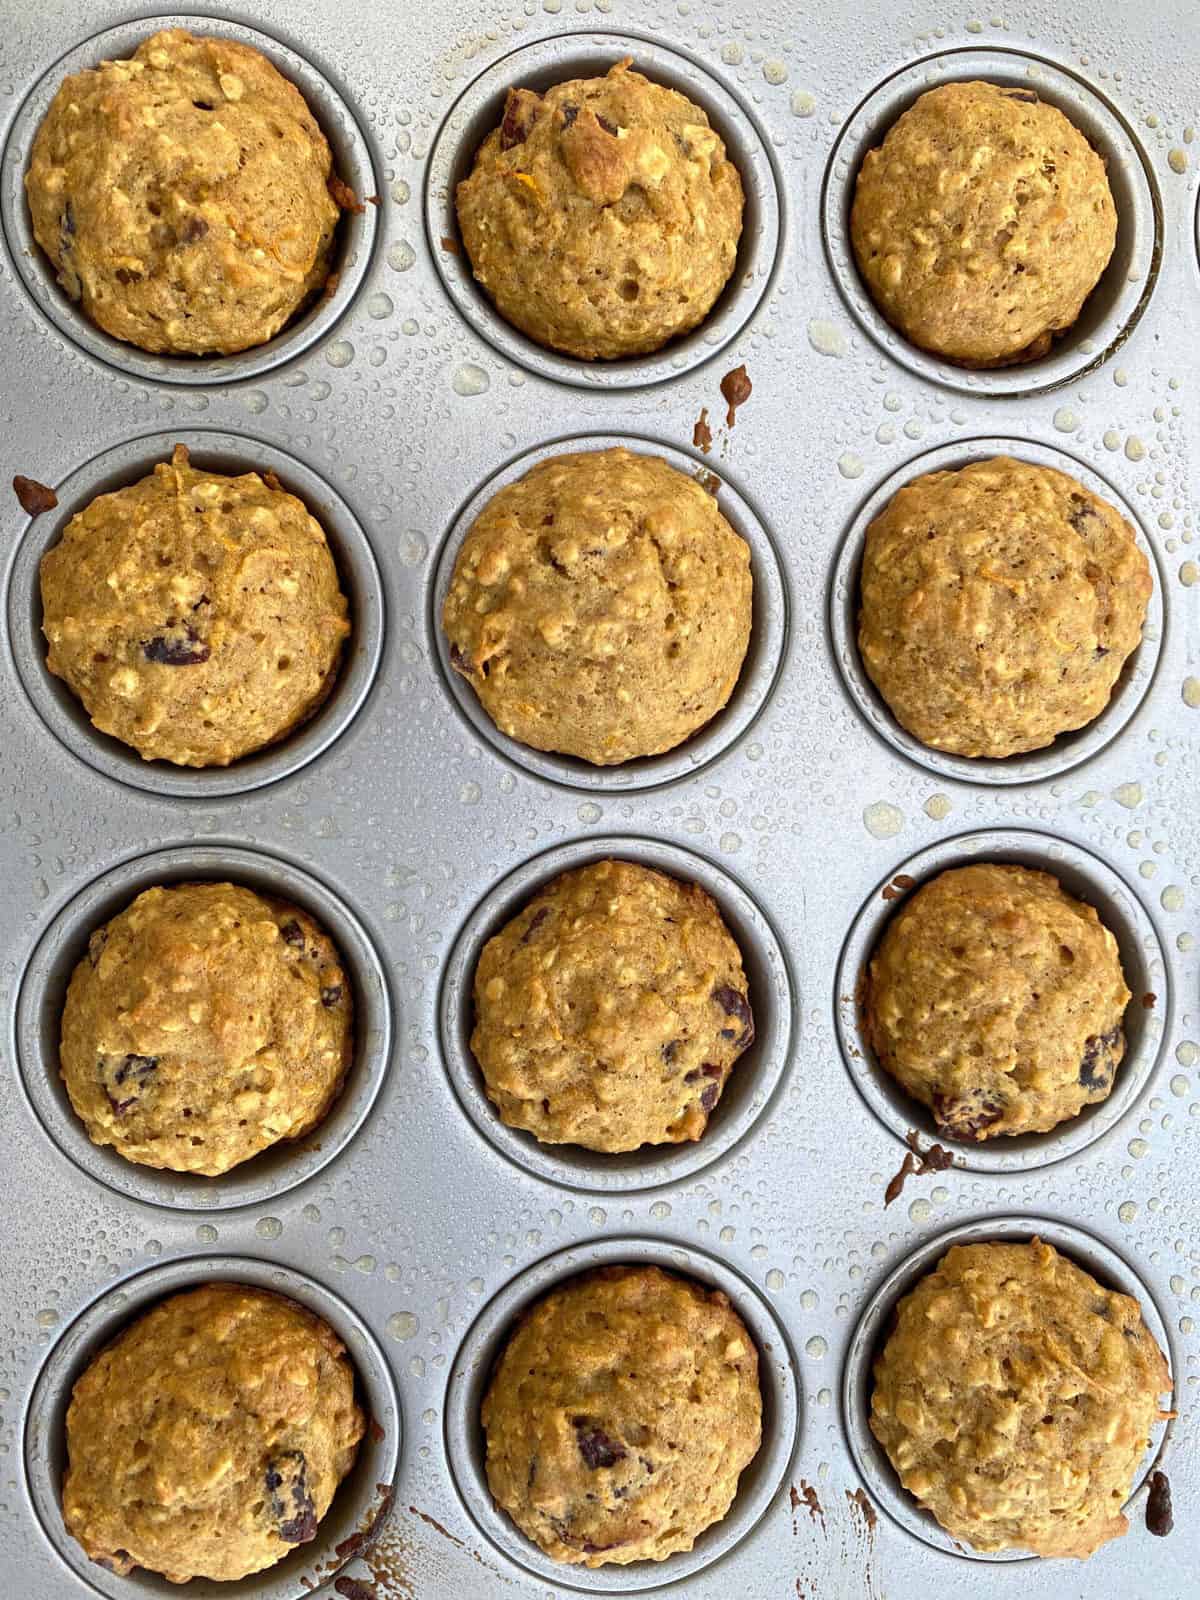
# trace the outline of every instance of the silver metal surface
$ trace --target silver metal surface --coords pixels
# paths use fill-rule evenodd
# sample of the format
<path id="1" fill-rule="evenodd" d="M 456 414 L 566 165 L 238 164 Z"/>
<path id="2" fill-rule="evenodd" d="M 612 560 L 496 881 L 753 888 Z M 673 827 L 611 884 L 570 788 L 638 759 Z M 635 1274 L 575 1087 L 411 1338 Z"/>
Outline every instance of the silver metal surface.
<path id="1" fill-rule="evenodd" d="M 36 121 L 62 73 L 150 32 L 150 9 L 101 0 L 0 1 L 0 311 L 5 467 L 57 487 L 60 510 L 31 521 L 11 498 L 4 517 L 5 642 L 0 654 L 0 1209 L 0 1592 L 31 1600 L 166 1593 L 155 1578 L 116 1579 L 83 1564 L 57 1516 L 63 1407 L 82 1362 L 138 1308 L 184 1281 L 250 1274 L 321 1306 L 348 1338 L 382 1431 L 313 1543 L 265 1578 L 218 1591 L 295 1599 L 452 1600 L 670 1586 L 689 1600 L 896 1600 L 902 1596 L 1190 1600 L 1200 1565 L 1200 1474 L 1195 1435 L 1200 1269 L 1195 1223 L 1200 1160 L 1200 639 L 1194 514 L 1200 369 L 1194 13 L 1186 1 L 881 10 L 842 0 L 805 11 L 738 0 L 449 0 L 439 6 L 237 0 L 204 25 L 260 44 L 305 90 L 366 210 L 347 220 L 335 294 L 263 350 L 207 363 L 145 357 L 82 324 L 32 247 L 21 182 Z M 961 1227 L 1047 1236 L 1161 1316 L 1180 1413 L 1160 1447 L 1177 1508 L 1170 1538 L 1149 1536 L 1138 1489 L 1128 1534 L 1088 1562 L 978 1561 L 932 1543 L 861 1429 L 866 1358 L 886 1302 Z M 719 502 L 752 545 L 756 630 L 746 677 L 723 717 L 672 756 L 604 773 L 521 749 L 497 734 L 445 660 L 437 626 L 439 585 L 479 498 L 545 453 L 585 442 L 626 442 L 715 477 Z M 263 756 L 208 774 L 143 763 L 92 730 L 42 664 L 36 561 L 82 498 L 139 475 L 181 440 L 212 465 L 273 467 L 327 525 L 357 622 L 349 673 L 312 723 Z M 1153 560 L 1155 599 L 1146 638 L 1103 719 L 1047 752 L 1010 763 L 956 763 L 906 743 L 861 676 L 849 623 L 859 538 L 869 511 L 912 474 L 999 448 L 1062 465 L 1128 510 Z M 54 1062 L 55 1006 L 88 929 L 148 882 L 225 875 L 296 897 L 339 939 L 367 1025 L 345 1100 L 312 1138 L 211 1183 L 133 1169 L 87 1144 L 63 1100 Z M 505 1325 L 530 1293 L 595 1260 L 654 1259 L 725 1286 L 763 1345 L 771 1421 L 728 1521 L 662 1568 L 549 1569 L 486 1500 L 473 1410 Z M 591 368 L 538 350 L 499 322 L 452 249 L 451 191 L 510 85 L 597 71 L 625 55 L 705 104 L 742 169 L 751 202 L 738 270 L 710 323 L 657 357 Z M 534 1143 L 496 1123 L 466 1049 L 471 960 L 481 941 L 554 870 L 611 853 L 704 882 L 742 942 L 760 1032 L 699 1145 L 606 1160 Z M 1134 996 L 1114 1097 L 1067 1128 L 917 1179 L 885 1210 L 883 1191 L 925 1115 L 883 1083 L 857 1035 L 852 986 L 889 910 L 884 885 L 988 854 L 1044 864 L 1095 904 L 1117 934 Z M 929 360 L 880 324 L 853 272 L 844 227 L 856 160 L 924 86 L 968 75 L 1030 84 L 1070 112 L 1107 157 L 1120 217 L 1117 255 L 1080 324 L 1042 363 L 979 374 Z M 376 1544 L 337 1565 L 349 1529 L 370 1523 L 394 1475 L 395 1506 Z M 719 378 L 744 361 L 754 392 L 726 427 Z M 716 435 L 709 457 L 690 443 L 702 407 Z M 853 1493 L 864 1485 L 885 1513 L 874 1527 Z"/>

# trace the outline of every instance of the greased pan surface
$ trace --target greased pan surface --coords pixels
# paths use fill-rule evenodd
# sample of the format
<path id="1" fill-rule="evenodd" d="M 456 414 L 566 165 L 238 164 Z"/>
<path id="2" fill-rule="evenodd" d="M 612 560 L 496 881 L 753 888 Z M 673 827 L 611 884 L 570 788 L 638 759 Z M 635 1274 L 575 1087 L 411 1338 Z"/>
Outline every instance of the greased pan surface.
<path id="1" fill-rule="evenodd" d="M 1195 541 L 1200 352 L 1194 16 L 1184 3 L 883 12 L 837 0 L 821 9 L 591 0 L 235 5 L 172 20 L 254 42 L 302 87 L 367 210 L 344 221 L 337 290 L 284 336 L 248 355 L 189 363 L 139 355 L 81 323 L 33 249 L 21 184 L 35 125 L 63 73 L 133 49 L 161 14 L 90 1 L 27 8 L 6 0 L 0 94 L 0 352 L 5 471 L 55 486 L 61 510 L 36 519 L 3 501 L 4 646 L 0 654 L 0 946 L 4 1055 L 0 1079 L 0 1532 L 5 1592 L 31 1599 L 166 1594 L 413 1600 L 644 1590 L 670 1584 L 696 1600 L 942 1596 L 1191 1596 L 1200 1559 L 1200 1476 L 1194 1418 L 1200 1288 L 1195 1196 L 1200 1179 L 1200 562 Z M 520 748 L 495 732 L 450 670 L 436 625 L 440 588 L 478 497 L 555 448 L 619 441 L 715 476 L 719 503 L 751 545 L 757 605 L 750 669 L 726 711 L 688 747 L 626 769 L 592 769 Z M 972 1559 L 914 1511 L 863 1424 L 870 1353 L 895 1301 L 950 1234 L 1047 1238 L 1105 1280 L 1138 1294 L 1170 1357 L 1178 1415 L 1153 1441 L 1174 1490 L 1175 1530 L 1160 1540 L 1144 1528 L 1145 1482 L 1129 1504 L 1130 1532 L 1079 1568 L 1065 1562 Z M 359 630 L 352 671 L 313 722 L 257 760 L 207 775 L 142 763 L 92 732 L 41 662 L 36 560 L 78 498 L 140 475 L 179 440 L 210 465 L 273 468 L 327 526 Z M 122 1580 L 84 1562 L 57 1513 L 64 1407 L 83 1363 L 142 1306 L 183 1285 L 222 1275 L 281 1289 L 319 1310 L 347 1341 L 380 1431 L 315 1540 L 258 1580 L 176 1589 L 146 1573 Z M 280 886 L 337 935 L 367 1028 L 337 1118 L 307 1140 L 210 1185 L 122 1167 L 74 1127 L 55 1075 L 53 1005 L 87 928 L 150 882 L 219 876 Z M 909 475 L 1000 451 L 1063 466 L 1129 511 L 1156 578 L 1149 627 L 1105 718 L 1045 753 L 1000 764 L 930 756 L 893 724 L 857 664 L 851 612 L 864 520 Z M 551 1568 L 486 1498 L 475 1409 L 506 1327 L 533 1296 L 588 1265 L 644 1259 L 729 1292 L 761 1347 L 767 1438 L 727 1520 L 661 1567 Z M 702 882 L 742 943 L 760 1031 L 701 1143 L 607 1160 L 536 1144 L 493 1121 L 466 1049 L 471 963 L 480 944 L 548 875 L 614 853 Z M 541 351 L 499 321 L 452 249 L 451 191 L 512 86 L 602 71 L 624 55 L 703 104 L 741 169 L 749 200 L 737 271 L 708 323 L 660 355 L 590 368 Z M 1049 867 L 1111 922 L 1140 1007 L 1119 1092 L 1078 1125 L 915 1179 L 885 1208 L 907 1129 L 927 1127 L 881 1078 L 859 1034 L 852 991 L 895 878 L 989 857 Z M 1117 255 L 1080 323 L 1043 362 L 988 373 L 952 368 L 907 348 L 865 300 L 847 244 L 846 219 L 856 162 L 926 86 L 971 76 L 1031 87 L 1066 110 L 1106 156 L 1121 223 Z M 719 381 L 744 362 L 754 390 L 727 427 Z M 691 443 L 703 407 L 716 437 L 708 456 Z"/>

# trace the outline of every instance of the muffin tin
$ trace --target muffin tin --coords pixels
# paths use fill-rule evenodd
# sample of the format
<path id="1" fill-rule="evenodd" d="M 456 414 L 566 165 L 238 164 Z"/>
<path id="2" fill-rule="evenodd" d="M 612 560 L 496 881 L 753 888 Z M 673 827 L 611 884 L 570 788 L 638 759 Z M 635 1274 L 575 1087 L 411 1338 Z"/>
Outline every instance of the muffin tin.
<path id="1" fill-rule="evenodd" d="M 930 12 L 925 33 L 845 0 L 778 23 L 750 7 L 504 0 L 405 9 L 310 1 L 130 22 L 113 0 L 86 0 L 73 11 L 10 16 L 1 86 L 0 303 L 8 469 L 56 486 L 59 509 L 32 519 L 7 502 L 0 698 L 0 941 L 7 1070 L 0 1074 L 0 1197 L 8 1224 L 0 1274 L 0 1538 L 11 1592 L 45 1597 L 180 1593 L 143 1572 L 122 1580 L 89 1565 L 63 1530 L 57 1495 L 65 1404 L 83 1362 L 140 1308 L 185 1284 L 228 1276 L 279 1288 L 324 1313 L 347 1341 L 377 1426 L 316 1539 L 265 1576 L 185 1594 L 362 1600 L 644 1590 L 670 1584 L 693 1598 L 999 1593 L 1191 1596 L 1200 1549 L 1194 1416 L 1200 1264 L 1192 1223 L 1200 1156 L 1198 558 L 1193 555 L 1200 271 L 1188 10 L 1180 0 L 1126 15 L 1112 5 L 1053 21 L 1026 0 L 997 14 Z M 147 357 L 83 324 L 32 247 L 21 182 L 35 125 L 61 75 L 177 22 L 256 43 L 305 91 L 366 211 L 343 217 L 338 289 L 267 347 L 210 362 Z M 728 709 L 676 753 L 598 770 L 516 746 L 495 731 L 445 658 L 437 610 L 458 543 L 483 497 L 552 451 L 617 444 L 654 452 L 711 483 L 753 553 L 756 625 L 745 672 Z M 1146 1455 L 1172 1479 L 1177 1526 L 1161 1541 L 1144 1529 L 1144 1482 L 1130 1502 L 1131 1532 L 1079 1569 L 1029 1558 L 982 1562 L 944 1538 L 901 1492 L 864 1424 L 871 1353 L 896 1299 L 954 1238 L 1037 1234 L 1138 1298 L 1172 1365 L 1178 1414 Z M 179 441 L 205 466 L 273 469 L 327 526 L 357 628 L 338 687 L 313 721 L 258 757 L 207 773 L 149 764 L 96 733 L 43 664 L 36 564 L 69 515 L 96 492 L 138 478 Z M 1063 467 L 1123 508 L 1151 557 L 1156 587 L 1144 640 L 1101 719 L 1046 751 L 1005 763 L 956 761 L 913 745 L 878 701 L 857 660 L 852 610 L 862 531 L 889 493 L 917 473 L 1001 451 Z M 359 1048 L 343 1099 L 313 1135 L 213 1181 L 135 1169 L 85 1140 L 56 1077 L 54 1009 L 89 929 L 152 882 L 224 877 L 294 897 L 330 928 L 356 990 Z M 646 1260 L 726 1289 L 762 1354 L 767 1433 L 727 1519 L 660 1567 L 554 1568 L 496 1511 L 485 1492 L 476 1407 L 504 1332 L 527 1299 L 589 1264 Z M 455 249 L 451 194 L 510 86 L 603 71 L 624 55 L 703 104 L 743 173 L 749 205 L 737 272 L 705 325 L 655 357 L 592 367 L 539 350 L 496 318 Z M 700 1143 L 615 1157 L 540 1145 L 496 1120 L 467 1049 L 472 963 L 484 939 L 552 874 L 612 854 L 704 883 L 742 945 L 758 1029 Z M 934 1137 L 925 1112 L 880 1076 L 858 1031 L 857 977 L 904 885 L 969 858 L 1045 865 L 1097 908 L 1119 939 L 1130 988 L 1129 1051 L 1110 1099 L 1051 1134 L 954 1149 L 956 1164 L 883 1201 L 911 1130 Z M 925 86 L 976 75 L 1030 85 L 1068 111 L 1108 158 L 1119 215 L 1118 254 L 1078 325 L 1038 364 L 971 374 L 910 350 L 867 303 L 846 244 L 846 216 L 857 159 Z M 744 362 L 754 389 L 728 428 L 718 382 Z M 702 407 L 715 434 L 711 455 L 691 444 Z"/>

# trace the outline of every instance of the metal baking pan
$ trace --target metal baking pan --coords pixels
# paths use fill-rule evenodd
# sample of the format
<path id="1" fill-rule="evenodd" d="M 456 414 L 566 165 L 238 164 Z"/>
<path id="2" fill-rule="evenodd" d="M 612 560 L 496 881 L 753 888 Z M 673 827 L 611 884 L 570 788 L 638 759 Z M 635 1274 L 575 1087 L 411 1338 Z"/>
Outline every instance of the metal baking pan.
<path id="1" fill-rule="evenodd" d="M 337 291 L 270 344 L 246 355 L 191 362 L 145 356 L 82 323 L 32 245 L 21 183 L 36 122 L 65 72 L 132 48 L 163 17 L 100 0 L 30 9 L 8 3 L 0 86 L 0 367 L 6 404 L 6 478 L 19 471 L 57 488 L 59 510 L 32 520 L 10 499 L 5 515 L 2 679 L 0 1204 L 8 1226 L 0 1270 L 0 1591 L 28 1600 L 179 1593 L 149 1574 L 122 1580 L 88 1564 L 63 1530 L 58 1503 L 64 1406 L 81 1365 L 140 1307 L 181 1285 L 220 1275 L 279 1287 L 322 1311 L 348 1342 L 376 1428 L 315 1541 L 260 1577 L 185 1594 L 402 1600 L 647 1590 L 668 1584 L 698 1600 L 900 1596 L 1192 1597 L 1200 1564 L 1200 1471 L 1193 1433 L 1200 1287 L 1194 1196 L 1200 1173 L 1200 811 L 1200 564 L 1193 550 L 1200 351 L 1194 17 L 1182 0 L 1156 6 L 884 14 L 841 0 L 814 12 L 608 0 L 451 0 L 441 7 L 254 3 L 168 20 L 249 39 L 303 88 L 355 192 L 380 200 L 342 223 Z M 435 619 L 454 553 L 480 498 L 555 448 L 616 439 L 702 473 L 751 547 L 757 601 L 751 658 L 727 711 L 676 753 L 599 770 L 518 747 L 495 731 L 447 662 Z M 950 1239 L 1037 1233 L 1139 1298 L 1171 1361 L 1179 1417 L 1157 1435 L 1129 1509 L 1131 1531 L 1087 1564 L 977 1557 L 950 1543 L 901 1493 L 864 1424 L 871 1352 L 895 1300 Z M 43 667 L 37 558 L 90 495 L 141 475 L 181 440 L 203 465 L 271 468 L 325 522 L 355 617 L 355 646 L 334 694 L 311 724 L 260 757 L 211 773 L 149 765 L 96 733 Z M 1003 450 L 1063 466 L 1127 510 L 1152 561 L 1156 589 L 1145 637 L 1104 716 L 1082 733 L 1017 762 L 966 762 L 920 749 L 895 725 L 858 666 L 851 613 L 863 530 L 873 511 L 909 476 Z M 340 942 L 362 1023 L 346 1092 L 325 1126 L 217 1181 L 150 1173 L 89 1145 L 64 1102 L 55 1067 L 56 1007 L 87 930 L 148 883 L 209 876 L 273 887 L 314 911 Z M 491 1360 L 519 1308 L 571 1271 L 620 1260 L 650 1260 L 725 1288 L 760 1343 L 767 1434 L 728 1518 L 661 1566 L 554 1568 L 492 1507 L 475 1416 Z M 701 1143 L 611 1158 L 537 1144 L 494 1118 L 466 1049 L 472 964 L 484 938 L 553 872 L 612 853 L 647 862 L 705 884 L 742 944 L 759 1031 Z M 541 351 L 497 319 L 453 247 L 452 190 L 510 87 L 603 70 L 624 55 L 703 104 L 741 169 L 749 201 L 736 274 L 706 324 L 656 356 L 590 367 Z M 933 1131 L 876 1068 L 859 1032 L 853 989 L 903 880 L 989 856 L 1047 866 L 1098 908 L 1117 934 L 1131 988 L 1129 1051 L 1112 1098 L 1051 1135 L 971 1149 L 883 1203 L 911 1130 Z M 1044 361 L 990 373 L 950 368 L 903 345 L 866 301 L 846 245 L 847 206 L 860 155 L 923 88 L 956 76 L 1029 84 L 1068 111 L 1107 158 L 1121 223 L 1117 253 L 1078 325 Z M 704 456 L 691 443 L 700 409 L 721 422 L 720 377 L 745 362 L 754 392 Z M 1161 1540 L 1144 1529 L 1145 1471 L 1157 1462 L 1172 1480 L 1176 1528 Z"/>

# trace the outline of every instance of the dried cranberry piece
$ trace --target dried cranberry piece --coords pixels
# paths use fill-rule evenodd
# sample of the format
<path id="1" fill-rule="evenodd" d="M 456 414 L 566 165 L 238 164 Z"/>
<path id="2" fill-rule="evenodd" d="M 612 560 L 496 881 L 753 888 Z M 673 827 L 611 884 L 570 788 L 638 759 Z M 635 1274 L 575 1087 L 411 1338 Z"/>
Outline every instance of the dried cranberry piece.
<path id="1" fill-rule="evenodd" d="M 322 987 L 321 992 L 321 1002 L 324 1007 L 331 1008 L 340 1003 L 343 997 L 343 987 L 341 983 Z"/>
<path id="2" fill-rule="evenodd" d="M 174 667 L 201 664 L 208 660 L 211 653 L 209 645 L 201 640 L 195 630 L 186 623 L 183 628 L 183 636 L 156 636 L 143 643 L 143 654 L 149 661 Z"/>
<path id="3" fill-rule="evenodd" d="M 977 1140 L 983 1129 L 999 1120 L 1002 1115 L 1002 1107 L 997 1103 L 978 1096 L 961 1098 L 956 1098 L 935 1094 L 932 1108 L 939 1128 L 950 1136 L 966 1140 Z"/>
<path id="4" fill-rule="evenodd" d="M 1098 515 L 1093 505 L 1081 494 L 1074 492 L 1070 495 L 1071 510 L 1066 518 L 1069 524 L 1077 533 L 1082 533 L 1086 522 Z"/>
<path id="5" fill-rule="evenodd" d="M 513 88 L 508 91 L 500 133 L 501 150 L 507 151 L 526 141 L 532 128 L 542 97 L 531 91 Z"/>
<path id="6" fill-rule="evenodd" d="M 1114 1057 L 1123 1041 L 1123 1030 L 1119 1026 L 1103 1035 L 1092 1035 L 1086 1041 L 1078 1076 L 1079 1085 L 1090 1090 L 1102 1090 L 1108 1088 L 1111 1081 Z"/>
<path id="7" fill-rule="evenodd" d="M 702 1092 L 700 1098 L 700 1106 L 706 1112 L 711 1112 L 715 1105 L 720 1093 L 720 1084 L 714 1083 L 707 1086 Z"/>
<path id="8" fill-rule="evenodd" d="M 295 1544 L 307 1542 L 314 1538 L 317 1530 L 317 1520 L 314 1503 L 308 1491 L 306 1481 L 306 1458 L 301 1451 L 289 1451 L 277 1455 L 268 1462 L 265 1478 L 270 1512 L 277 1525 L 278 1534 L 286 1543 Z"/>
<path id="9" fill-rule="evenodd" d="M 676 1038 L 667 1042 L 660 1047 L 660 1053 L 663 1060 L 668 1064 L 673 1062 L 677 1054 L 681 1041 Z"/>
<path id="10" fill-rule="evenodd" d="M 573 125 L 579 113 L 579 109 L 578 105 L 571 103 L 567 103 L 562 106 L 563 124 L 564 131 Z"/>
<path id="11" fill-rule="evenodd" d="M 525 945 L 545 921 L 549 915 L 549 907 L 542 906 L 535 912 L 521 938 L 520 943 Z"/>
<path id="12" fill-rule="evenodd" d="M 1173 1527 L 1173 1516 L 1170 1483 L 1165 1473 L 1156 1468 L 1151 1475 L 1145 1515 L 1147 1531 L 1161 1538 L 1169 1535 Z"/>
<path id="13" fill-rule="evenodd" d="M 728 985 L 720 985 L 712 991 L 712 999 L 720 1006 L 727 1016 L 735 1018 L 743 1025 L 741 1034 L 737 1041 L 738 1049 L 744 1049 L 753 1041 L 755 1034 L 753 1016 L 747 997 Z M 723 1036 L 734 1037 L 734 1030 L 722 1030 Z"/>
<path id="14" fill-rule="evenodd" d="M 457 644 L 451 643 L 449 652 L 453 668 L 465 676 L 471 676 L 473 669 L 472 664 L 470 660 Z"/>
<path id="15" fill-rule="evenodd" d="M 608 134 L 613 137 L 617 137 L 619 128 L 608 119 L 602 115 L 597 113 L 597 121 L 601 128 Z"/>
<path id="16" fill-rule="evenodd" d="M 193 243 L 204 237 L 209 231 L 209 224 L 205 219 L 197 214 L 192 214 L 187 217 L 182 226 L 180 237 L 181 241 L 187 243 Z"/>
<path id="17" fill-rule="evenodd" d="M 289 945 L 302 947 L 304 943 L 304 934 L 298 922 L 294 918 L 279 926 L 280 936 Z"/>
<path id="18" fill-rule="evenodd" d="M 158 1058 L 129 1053 L 120 1058 L 108 1057 L 101 1058 L 98 1069 L 108 1099 L 116 1115 L 122 1115 L 139 1101 L 142 1087 L 154 1076 L 159 1064 Z"/>
<path id="19" fill-rule="evenodd" d="M 577 1445 L 586 1466 L 591 1470 L 610 1468 L 626 1456 L 625 1446 L 616 1441 L 585 1417 L 574 1417 L 571 1422 L 576 1431 Z"/>

